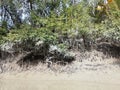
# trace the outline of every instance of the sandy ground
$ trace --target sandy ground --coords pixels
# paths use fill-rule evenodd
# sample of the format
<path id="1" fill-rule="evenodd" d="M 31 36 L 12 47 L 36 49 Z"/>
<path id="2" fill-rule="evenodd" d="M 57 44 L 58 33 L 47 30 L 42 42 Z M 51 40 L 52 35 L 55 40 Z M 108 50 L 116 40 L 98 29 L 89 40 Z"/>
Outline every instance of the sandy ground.
<path id="1" fill-rule="evenodd" d="M 10 73 L 2 74 L 0 77 L 0 90 L 120 90 L 120 73 L 116 72 L 105 73 L 93 72 L 85 72 L 70 74 L 65 74 L 46 73 L 34 72 L 30 72 L 26 71 L 28 72 L 16 73 Z"/>
<path id="2" fill-rule="evenodd" d="M 44 64 L 43 66 L 39 64 L 39 65 L 35 67 L 29 68 L 29 70 L 20 72 L 7 72 L 0 74 L 0 90 L 120 90 L 120 62 L 114 58 L 108 58 L 102 57 L 103 55 L 91 53 L 90 55 L 86 54 L 82 57 L 82 62 L 80 58 L 79 58 L 71 64 L 70 65 L 62 66 L 52 66 L 48 70 Z M 17 68 L 16 69 L 17 71 Z"/>

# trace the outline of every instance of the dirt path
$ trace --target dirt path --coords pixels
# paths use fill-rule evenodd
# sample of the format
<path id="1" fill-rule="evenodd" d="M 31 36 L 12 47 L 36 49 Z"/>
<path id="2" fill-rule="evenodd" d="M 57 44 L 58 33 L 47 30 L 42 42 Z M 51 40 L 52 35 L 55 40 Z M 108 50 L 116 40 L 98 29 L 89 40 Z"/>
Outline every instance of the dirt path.
<path id="1" fill-rule="evenodd" d="M 14 73 L 8 73 L 0 75 L 0 90 L 120 90 L 120 73 L 116 72 L 107 73 L 89 72 L 85 72 L 70 74 L 64 74 L 66 73 L 61 74 L 49 73 L 31 72 L 23 72 L 18 74 Z"/>

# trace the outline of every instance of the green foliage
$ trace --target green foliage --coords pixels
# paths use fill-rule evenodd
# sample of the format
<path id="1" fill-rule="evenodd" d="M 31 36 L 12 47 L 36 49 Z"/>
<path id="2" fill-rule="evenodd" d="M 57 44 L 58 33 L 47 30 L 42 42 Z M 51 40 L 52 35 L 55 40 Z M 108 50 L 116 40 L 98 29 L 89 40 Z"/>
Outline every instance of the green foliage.
<path id="1" fill-rule="evenodd" d="M 59 37 L 67 35 L 67 37 L 72 38 L 79 36 L 81 37 L 84 36 L 85 38 L 89 38 L 94 40 L 98 38 L 102 38 L 104 37 L 111 40 L 116 40 L 120 39 L 120 26 L 119 22 L 120 12 L 118 11 L 110 11 L 110 15 L 109 18 L 104 19 L 103 21 L 99 23 L 95 23 L 94 20 L 96 20 L 96 17 L 92 17 L 90 14 L 90 9 L 91 7 L 84 2 L 83 2 L 76 4 L 70 4 L 69 0 L 65 0 L 62 4 L 63 5 L 62 10 L 60 10 L 59 3 L 60 2 L 55 2 L 55 3 L 51 0 L 43 3 L 45 4 L 42 6 L 39 1 L 39 3 L 36 3 L 40 6 L 38 10 L 31 10 L 30 17 L 31 20 L 30 25 L 29 25 L 25 23 L 19 26 L 21 27 L 17 29 L 10 30 L 10 33 L 7 34 L 7 36 L 2 36 L 2 42 L 8 42 L 6 41 L 13 42 L 19 42 L 27 40 L 29 40 L 29 39 L 36 42 L 36 41 L 41 40 L 50 44 L 57 44 L 59 43 L 58 39 Z M 38 12 L 45 8 L 47 5 L 51 7 L 51 9 L 49 13 L 49 15 L 39 15 Z M 65 49 L 66 47 L 63 42 L 61 45 L 60 43 L 60 47 Z M 1 31 L 1 35 L 6 33 L 4 29 L 0 29 Z M 66 6 L 66 3 L 70 5 Z M 57 9 L 60 12 L 56 12 Z M 78 33 L 75 32 L 77 31 Z M 35 1 L 37 2 L 37 0 Z"/>
<path id="2" fill-rule="evenodd" d="M 66 52 L 68 47 L 66 44 L 58 44 L 58 47 L 64 52 Z"/>
<path id="3" fill-rule="evenodd" d="M 57 38 L 57 36 L 53 33 L 49 32 L 49 31 L 42 28 L 40 29 L 31 28 L 27 30 L 28 29 L 23 28 L 25 29 L 15 30 L 11 30 L 10 33 L 7 34 L 7 36 L 4 36 L 3 39 L 4 42 L 20 42 L 28 40 L 33 40 L 31 41 L 36 42 L 40 40 L 45 41 L 43 42 L 54 44 Z"/>
<path id="4" fill-rule="evenodd" d="M 3 28 L 0 28 L 0 36 L 5 36 L 7 34 L 7 30 Z"/>

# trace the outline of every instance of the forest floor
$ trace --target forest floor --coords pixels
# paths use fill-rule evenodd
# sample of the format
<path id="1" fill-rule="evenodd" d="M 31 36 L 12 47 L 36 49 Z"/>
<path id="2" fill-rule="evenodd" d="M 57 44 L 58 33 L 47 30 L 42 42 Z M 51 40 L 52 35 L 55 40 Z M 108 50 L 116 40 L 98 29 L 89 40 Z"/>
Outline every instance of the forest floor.
<path id="1" fill-rule="evenodd" d="M 0 74 L 0 90 L 119 90 L 120 88 L 120 63 L 119 59 L 109 57 L 97 51 L 87 52 L 81 55 L 80 53 L 76 51 L 77 52 L 73 52 L 76 53 L 76 61 L 73 61 L 73 63 L 64 66 L 58 65 L 53 65 L 49 68 L 48 69 L 47 65 L 39 63 L 37 66 L 27 67 L 29 68 L 25 69 L 20 70 L 20 69 L 17 65 L 11 64 L 6 64 L 11 68 L 8 70 L 6 65 L 6 72 Z"/>

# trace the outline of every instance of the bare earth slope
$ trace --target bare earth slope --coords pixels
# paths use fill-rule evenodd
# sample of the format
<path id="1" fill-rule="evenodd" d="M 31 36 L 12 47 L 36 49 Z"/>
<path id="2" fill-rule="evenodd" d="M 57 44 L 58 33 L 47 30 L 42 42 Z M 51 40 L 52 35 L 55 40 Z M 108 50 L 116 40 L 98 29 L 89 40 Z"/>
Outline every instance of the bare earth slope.
<path id="1" fill-rule="evenodd" d="M 77 61 L 74 61 L 72 64 L 64 66 L 51 66 L 51 68 L 47 69 L 46 68 L 42 66 L 43 70 L 41 68 L 39 64 L 33 71 L 33 68 L 27 71 L 17 72 L 8 72 L 1 74 L 0 75 L 0 90 L 120 90 L 120 67 L 119 58 L 118 60 L 114 58 L 107 58 L 101 53 L 97 54 L 97 52 L 96 51 L 92 51 L 94 52 L 82 54 L 82 58 L 81 60 L 79 56 L 80 54 L 78 52 L 77 57 Z M 55 71 L 57 67 L 58 71 Z"/>

